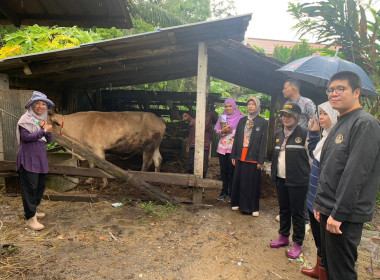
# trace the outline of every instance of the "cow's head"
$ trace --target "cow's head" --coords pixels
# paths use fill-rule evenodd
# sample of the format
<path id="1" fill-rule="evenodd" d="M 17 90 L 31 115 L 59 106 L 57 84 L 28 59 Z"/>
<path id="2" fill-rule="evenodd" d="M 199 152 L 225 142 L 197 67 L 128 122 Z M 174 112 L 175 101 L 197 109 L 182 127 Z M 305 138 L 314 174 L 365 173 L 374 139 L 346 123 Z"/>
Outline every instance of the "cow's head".
<path id="1" fill-rule="evenodd" d="M 61 126 L 61 119 L 59 114 L 58 114 L 53 110 L 49 110 L 48 113 L 48 122 L 52 124 L 54 128 L 54 126 Z"/>

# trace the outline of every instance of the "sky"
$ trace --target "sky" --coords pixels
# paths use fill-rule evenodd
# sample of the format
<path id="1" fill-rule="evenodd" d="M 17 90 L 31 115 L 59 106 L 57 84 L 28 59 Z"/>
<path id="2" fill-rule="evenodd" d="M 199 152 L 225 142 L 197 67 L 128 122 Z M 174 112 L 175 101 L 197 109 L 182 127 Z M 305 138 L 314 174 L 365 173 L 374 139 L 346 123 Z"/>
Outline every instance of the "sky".
<path id="1" fill-rule="evenodd" d="M 298 37 L 296 35 L 296 31 L 292 31 L 291 27 L 297 23 L 287 11 L 289 0 L 235 0 L 235 4 L 238 15 L 252 13 L 252 17 L 245 36 L 251 38 L 278 39 L 276 40 L 298 41 Z M 375 0 L 373 7 L 378 10 L 380 9 L 380 0 Z M 312 37 L 305 37 L 310 42 L 314 42 L 317 40 Z M 300 0 L 297 2 L 312 2 L 312 0 Z M 295 0 L 290 1 L 295 3 Z"/>

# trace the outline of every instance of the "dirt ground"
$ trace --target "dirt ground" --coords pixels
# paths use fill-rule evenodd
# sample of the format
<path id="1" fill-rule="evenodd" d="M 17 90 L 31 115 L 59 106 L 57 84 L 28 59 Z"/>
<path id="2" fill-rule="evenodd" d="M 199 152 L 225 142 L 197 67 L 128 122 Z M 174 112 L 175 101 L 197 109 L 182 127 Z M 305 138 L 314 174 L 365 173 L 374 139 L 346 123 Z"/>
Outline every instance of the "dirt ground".
<path id="1" fill-rule="evenodd" d="M 112 179 L 108 188 L 102 190 L 99 183 L 88 187 L 80 186 L 71 193 L 100 193 L 114 196 L 96 203 L 84 202 L 71 202 L 43 200 L 39 210 L 45 212 L 46 216 L 42 221 L 46 228 L 39 233 L 26 229 L 20 197 L 10 197 L 0 194 L 0 279 L 159 279 L 309 279 L 300 273 L 301 267 L 314 265 L 316 252 L 311 232 L 307 232 L 302 258 L 290 261 L 285 254 L 290 248 L 271 249 L 268 245 L 270 241 L 276 238 L 279 225 L 274 219 L 278 211 L 278 207 L 274 188 L 265 181 L 263 187 L 259 218 L 231 211 L 227 202 L 217 201 L 218 190 L 207 190 L 204 194 L 203 207 L 185 203 L 178 206 L 154 204 L 145 196 L 126 184 Z M 372 236 L 379 237 L 380 219 L 377 211 L 373 222 L 367 226 L 370 230 L 365 230 L 357 264 L 360 279 L 374 279 L 367 269 L 371 262 L 368 238 Z M 184 200 L 191 199 L 192 191 L 175 186 L 159 186 L 164 192 Z M 215 178 L 219 175 L 217 160 L 213 158 L 208 177 Z M 117 208 L 111 205 L 120 201 L 123 205 Z"/>

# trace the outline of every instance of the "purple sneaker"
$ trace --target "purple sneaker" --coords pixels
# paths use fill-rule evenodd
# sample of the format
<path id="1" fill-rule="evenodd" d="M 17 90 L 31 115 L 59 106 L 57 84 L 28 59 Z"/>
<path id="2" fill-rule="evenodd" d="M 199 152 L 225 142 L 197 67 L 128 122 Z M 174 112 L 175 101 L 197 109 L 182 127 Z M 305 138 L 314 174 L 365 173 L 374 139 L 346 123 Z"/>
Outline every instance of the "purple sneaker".
<path id="1" fill-rule="evenodd" d="M 278 248 L 286 246 L 290 245 L 289 244 L 289 237 L 287 237 L 283 235 L 280 234 L 278 239 L 274 241 L 271 242 L 270 245 L 271 248 Z"/>
<path id="2" fill-rule="evenodd" d="M 300 255 L 302 251 L 302 246 L 301 246 L 298 244 L 294 242 L 292 247 L 291 249 L 288 253 L 288 257 L 292 259 L 297 259 Z"/>

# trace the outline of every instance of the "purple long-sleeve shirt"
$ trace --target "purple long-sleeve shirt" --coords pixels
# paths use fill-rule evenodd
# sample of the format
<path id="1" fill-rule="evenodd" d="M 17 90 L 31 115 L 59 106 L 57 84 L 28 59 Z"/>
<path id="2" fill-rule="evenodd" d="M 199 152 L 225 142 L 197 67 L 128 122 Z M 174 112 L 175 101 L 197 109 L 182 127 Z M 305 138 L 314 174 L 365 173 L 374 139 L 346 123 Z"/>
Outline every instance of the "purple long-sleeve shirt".
<path id="1" fill-rule="evenodd" d="M 47 156 L 46 145 L 45 141 L 39 141 L 44 135 L 49 144 L 52 140 L 52 133 L 46 133 L 42 130 L 32 133 L 23 127 L 19 126 L 20 138 L 20 144 L 18 149 L 17 160 L 17 171 L 20 167 L 22 165 L 24 169 L 30 172 L 47 174 L 49 169 L 48 164 Z"/>

